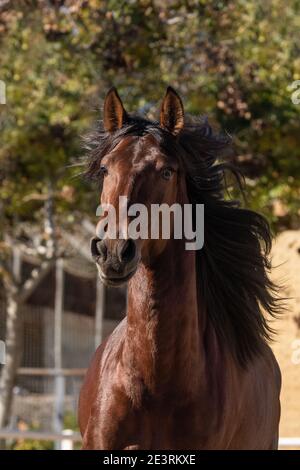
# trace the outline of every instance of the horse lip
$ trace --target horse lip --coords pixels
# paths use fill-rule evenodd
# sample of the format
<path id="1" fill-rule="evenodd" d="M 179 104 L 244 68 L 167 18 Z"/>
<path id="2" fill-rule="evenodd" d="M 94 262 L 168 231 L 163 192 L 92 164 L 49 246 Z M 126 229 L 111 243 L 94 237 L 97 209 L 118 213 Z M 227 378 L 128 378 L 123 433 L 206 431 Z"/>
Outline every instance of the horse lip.
<path id="1" fill-rule="evenodd" d="M 111 277 L 104 275 L 100 270 L 99 272 L 100 278 L 102 282 L 108 286 L 115 287 L 121 286 L 121 285 L 126 283 L 135 273 L 137 268 L 134 268 L 134 269 L 124 276 L 122 277 Z"/>

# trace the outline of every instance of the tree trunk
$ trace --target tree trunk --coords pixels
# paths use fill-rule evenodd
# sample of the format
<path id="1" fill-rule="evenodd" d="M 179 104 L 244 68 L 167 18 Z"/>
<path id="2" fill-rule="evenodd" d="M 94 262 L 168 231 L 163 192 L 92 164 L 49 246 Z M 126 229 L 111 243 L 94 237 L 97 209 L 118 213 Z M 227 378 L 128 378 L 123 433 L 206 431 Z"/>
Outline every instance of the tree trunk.
<path id="1" fill-rule="evenodd" d="M 5 344 L 6 350 L 6 363 L 2 367 L 0 382 L 0 428 L 8 425 L 11 414 L 12 401 L 13 395 L 13 389 L 21 355 L 21 335 L 22 319 L 19 313 L 19 305 L 15 297 L 12 293 L 7 292 L 6 332 Z"/>
<path id="2" fill-rule="evenodd" d="M 6 352 L 5 363 L 2 368 L 0 379 L 0 428 L 8 425 L 10 420 L 13 397 L 13 388 L 15 384 L 16 377 L 22 350 L 21 339 L 22 318 L 19 309 L 20 303 L 17 298 L 18 290 L 18 284 L 21 278 L 21 255 L 19 249 L 14 246 L 12 252 L 12 270 L 13 280 L 5 282 L 6 298 L 6 325 L 5 346 Z"/>

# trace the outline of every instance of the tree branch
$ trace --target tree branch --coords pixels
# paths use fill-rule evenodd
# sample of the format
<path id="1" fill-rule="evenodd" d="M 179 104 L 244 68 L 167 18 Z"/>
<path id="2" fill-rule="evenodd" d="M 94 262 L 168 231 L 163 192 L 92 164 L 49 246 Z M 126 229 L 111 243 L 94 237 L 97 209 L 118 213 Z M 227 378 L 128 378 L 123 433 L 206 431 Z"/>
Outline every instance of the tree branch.
<path id="1" fill-rule="evenodd" d="M 32 269 L 31 275 L 25 282 L 22 287 L 17 296 L 17 301 L 20 303 L 24 303 L 30 296 L 50 271 L 53 266 L 55 262 L 55 258 L 47 261 L 42 262 L 39 268 Z"/>

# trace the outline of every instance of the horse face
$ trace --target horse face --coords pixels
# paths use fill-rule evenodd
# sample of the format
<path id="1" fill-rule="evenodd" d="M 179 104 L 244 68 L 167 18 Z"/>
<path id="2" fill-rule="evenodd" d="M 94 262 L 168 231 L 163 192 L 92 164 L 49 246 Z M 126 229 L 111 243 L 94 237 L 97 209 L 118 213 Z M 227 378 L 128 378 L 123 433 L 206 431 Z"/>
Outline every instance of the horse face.
<path id="1" fill-rule="evenodd" d="M 179 165 L 175 157 L 168 155 L 161 149 L 157 139 L 149 132 L 142 135 L 125 135 L 108 154 L 101 159 L 101 170 L 103 177 L 103 181 L 101 197 L 101 205 L 104 209 L 97 226 L 97 236 L 92 241 L 91 246 L 92 254 L 98 266 L 101 280 L 106 284 L 112 286 L 118 286 L 128 281 L 136 271 L 140 260 L 150 264 L 154 257 L 163 251 L 168 241 L 162 237 L 160 227 L 155 238 L 151 238 L 152 218 L 152 206 L 165 204 L 170 206 L 177 202 L 180 179 Z M 114 89 L 107 96 L 104 107 L 104 125 L 107 132 L 113 132 L 122 127 L 128 118 L 121 102 Z M 167 126 L 173 125 L 173 133 L 178 132 L 179 123 L 168 115 L 163 101 L 161 116 L 161 127 L 171 133 L 171 129 Z M 171 100 L 167 93 L 165 99 Z M 178 118 L 179 113 L 172 110 Z"/>

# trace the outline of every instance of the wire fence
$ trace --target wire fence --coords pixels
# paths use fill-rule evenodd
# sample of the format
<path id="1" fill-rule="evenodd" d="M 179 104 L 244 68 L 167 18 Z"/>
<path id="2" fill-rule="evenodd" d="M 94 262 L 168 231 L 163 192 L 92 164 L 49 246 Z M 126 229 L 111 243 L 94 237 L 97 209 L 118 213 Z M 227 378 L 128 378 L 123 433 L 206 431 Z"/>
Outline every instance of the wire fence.
<path id="1" fill-rule="evenodd" d="M 55 414 L 60 413 L 61 428 L 70 425 L 76 429 L 77 418 L 78 399 L 81 386 L 86 369 L 63 369 L 61 370 L 37 368 L 20 368 L 18 374 L 17 384 L 14 390 L 13 417 L 10 427 L 15 430 L 21 425 L 27 429 L 31 428 L 48 431 L 53 430 Z M 57 396 L 56 383 L 58 377 L 62 383 L 60 390 L 59 397 Z M 27 380 L 31 391 L 23 387 Z M 59 412 L 57 409 L 57 399 L 60 403 Z M 22 387 L 17 386 L 22 382 Z"/>
<path id="2" fill-rule="evenodd" d="M 77 421 L 77 413 L 79 393 L 83 378 L 85 374 L 85 369 L 70 369 L 20 368 L 18 372 L 18 378 L 17 383 L 21 382 L 24 387 L 24 380 L 27 379 L 30 385 L 31 393 L 24 388 L 17 385 L 15 388 L 12 419 L 9 427 L 5 429 L 0 430 L 0 436 L 7 441 L 8 447 L 15 446 L 22 446 L 23 440 L 32 441 L 54 441 L 53 447 L 57 449 L 72 449 L 74 442 L 80 442 L 81 440 L 78 430 Z M 37 392 L 32 392 L 33 386 L 36 386 Z M 59 387 L 57 390 L 57 380 L 59 380 Z"/>
<path id="3" fill-rule="evenodd" d="M 33 437 L 39 435 L 39 440 L 44 441 L 49 439 L 49 435 L 59 436 L 55 442 L 54 448 L 60 448 L 65 444 L 62 432 L 67 429 L 79 438 L 77 420 L 78 397 L 85 372 L 87 366 L 95 349 L 95 318 L 66 311 L 63 312 L 62 321 L 62 370 L 54 369 L 54 350 L 53 346 L 54 328 L 54 311 L 50 308 L 26 305 L 21 308 L 19 313 L 22 317 L 21 367 L 19 368 L 13 392 L 13 398 L 11 419 L 8 428 L 0 430 L 2 438 L 4 432 L 7 448 L 13 448 L 20 445 L 25 436 L 16 439 L 19 433 L 26 433 L 26 441 L 30 439 L 33 446 L 39 445 Z M 5 338 L 5 305 L 0 302 L 0 330 L 1 338 Z"/>

